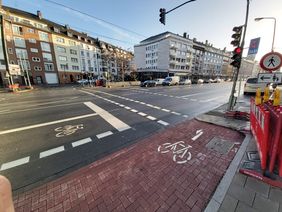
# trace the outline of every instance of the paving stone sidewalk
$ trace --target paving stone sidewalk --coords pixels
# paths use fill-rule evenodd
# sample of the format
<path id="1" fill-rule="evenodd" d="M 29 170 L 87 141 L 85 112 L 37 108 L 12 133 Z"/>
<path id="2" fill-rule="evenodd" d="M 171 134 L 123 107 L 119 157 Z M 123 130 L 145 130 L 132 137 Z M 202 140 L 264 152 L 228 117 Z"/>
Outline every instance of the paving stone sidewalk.
<path id="1" fill-rule="evenodd" d="M 14 196 L 15 211 L 121 211 L 203 211 L 208 203 L 212 195 L 225 172 L 236 153 L 238 148 L 244 139 L 244 135 L 236 131 L 222 127 L 194 120 L 190 120 L 182 123 L 158 133 L 135 144 L 97 161 L 81 169 L 29 191 Z M 166 152 L 162 145 L 166 143 L 174 143 L 179 141 L 184 141 L 180 148 L 187 147 L 191 155 L 187 152 L 183 158 L 171 151 Z M 224 141 L 232 144 L 229 150 L 224 154 L 206 146 L 213 138 L 218 138 Z M 200 128 L 204 134 L 193 141 L 192 139 Z"/>

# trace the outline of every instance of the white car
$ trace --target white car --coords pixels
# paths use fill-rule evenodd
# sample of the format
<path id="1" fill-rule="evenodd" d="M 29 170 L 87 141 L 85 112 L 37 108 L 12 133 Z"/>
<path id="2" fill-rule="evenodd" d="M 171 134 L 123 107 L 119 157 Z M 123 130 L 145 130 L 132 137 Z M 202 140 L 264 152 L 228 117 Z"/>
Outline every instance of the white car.
<path id="1" fill-rule="evenodd" d="M 191 85 L 192 84 L 190 79 L 186 79 L 181 81 L 180 80 L 179 85 Z"/>
<path id="2" fill-rule="evenodd" d="M 203 84 L 204 82 L 204 80 L 202 79 L 198 79 L 197 84 Z"/>
<path id="3" fill-rule="evenodd" d="M 258 79 L 255 77 L 251 77 L 247 79 L 244 85 L 244 95 L 253 93 L 252 94 L 256 93 L 257 89 L 260 88 L 263 93 L 265 87 L 266 87 L 267 84 L 265 83 L 258 83 Z"/>
<path id="4" fill-rule="evenodd" d="M 162 85 L 162 84 L 164 80 L 165 79 L 159 78 L 154 81 L 156 81 L 156 85 Z"/>

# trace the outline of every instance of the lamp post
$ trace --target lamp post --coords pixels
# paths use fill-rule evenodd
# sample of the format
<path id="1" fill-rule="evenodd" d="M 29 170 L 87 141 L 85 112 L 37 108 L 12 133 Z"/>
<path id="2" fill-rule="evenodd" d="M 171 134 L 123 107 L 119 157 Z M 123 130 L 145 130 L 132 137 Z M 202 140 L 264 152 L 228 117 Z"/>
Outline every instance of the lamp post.
<path id="1" fill-rule="evenodd" d="M 276 18 L 274 17 L 259 17 L 254 19 L 255 21 L 259 21 L 263 19 L 270 19 L 274 20 L 274 25 L 273 38 L 271 51 L 274 52 L 274 42 L 275 38 L 276 26 Z"/>

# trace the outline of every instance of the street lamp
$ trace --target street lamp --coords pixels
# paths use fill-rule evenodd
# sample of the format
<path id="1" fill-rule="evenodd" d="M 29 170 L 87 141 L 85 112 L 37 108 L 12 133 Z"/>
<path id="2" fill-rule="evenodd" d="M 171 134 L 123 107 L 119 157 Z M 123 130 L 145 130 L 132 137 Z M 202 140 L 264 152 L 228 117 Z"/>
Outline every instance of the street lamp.
<path id="1" fill-rule="evenodd" d="M 276 18 L 274 17 L 259 17 L 254 19 L 255 21 L 259 21 L 263 19 L 270 19 L 274 20 L 274 30 L 273 35 L 272 48 L 271 50 L 273 53 L 274 49 L 274 42 L 275 38 L 276 24 Z"/>

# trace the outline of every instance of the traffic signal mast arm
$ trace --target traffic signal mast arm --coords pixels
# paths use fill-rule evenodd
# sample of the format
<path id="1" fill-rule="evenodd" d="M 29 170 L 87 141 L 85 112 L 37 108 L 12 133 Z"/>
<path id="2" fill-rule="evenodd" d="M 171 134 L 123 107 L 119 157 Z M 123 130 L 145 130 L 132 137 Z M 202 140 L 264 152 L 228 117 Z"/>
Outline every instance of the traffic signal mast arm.
<path id="1" fill-rule="evenodd" d="M 160 8 L 160 16 L 159 14 L 160 18 L 159 21 L 163 24 L 165 25 L 165 15 L 182 6 L 186 4 L 197 0 L 190 0 L 186 2 L 185 2 L 178 6 L 166 12 L 166 9 L 164 8 Z"/>

